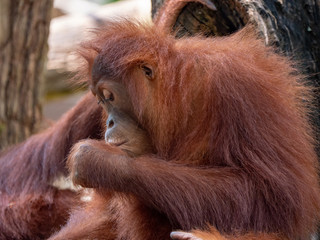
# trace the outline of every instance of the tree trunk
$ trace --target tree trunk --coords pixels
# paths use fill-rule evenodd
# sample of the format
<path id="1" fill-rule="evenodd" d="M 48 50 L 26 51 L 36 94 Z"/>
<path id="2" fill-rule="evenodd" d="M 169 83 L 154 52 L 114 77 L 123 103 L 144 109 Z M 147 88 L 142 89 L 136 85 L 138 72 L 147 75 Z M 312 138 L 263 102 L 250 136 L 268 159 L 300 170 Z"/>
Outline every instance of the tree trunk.
<path id="1" fill-rule="evenodd" d="M 316 137 L 320 140 L 320 120 L 319 116 L 320 106 L 320 27 L 319 23 L 320 19 L 320 0 L 259 0 L 208 0 L 215 4 L 217 11 L 214 11 L 199 3 L 192 2 L 187 4 L 181 11 L 173 27 L 176 32 L 178 37 L 185 35 L 192 35 L 198 32 L 202 32 L 207 35 L 229 35 L 249 22 L 254 24 L 267 45 L 274 45 L 279 47 L 280 51 L 291 57 L 299 63 L 299 68 L 308 76 L 308 80 L 311 85 L 315 87 L 315 110 L 312 117 L 312 120 L 317 129 Z M 152 14 L 154 17 L 165 0 L 152 0 Z M 320 158 L 320 148 L 318 144 L 318 155 Z"/>
<path id="2" fill-rule="evenodd" d="M 29 136 L 34 130 L 41 117 L 41 107 L 40 100 L 42 95 L 43 73 L 48 50 L 47 41 L 51 16 L 51 11 L 53 7 L 53 0 L 0 0 L 0 149 L 8 145 L 19 142 Z"/>

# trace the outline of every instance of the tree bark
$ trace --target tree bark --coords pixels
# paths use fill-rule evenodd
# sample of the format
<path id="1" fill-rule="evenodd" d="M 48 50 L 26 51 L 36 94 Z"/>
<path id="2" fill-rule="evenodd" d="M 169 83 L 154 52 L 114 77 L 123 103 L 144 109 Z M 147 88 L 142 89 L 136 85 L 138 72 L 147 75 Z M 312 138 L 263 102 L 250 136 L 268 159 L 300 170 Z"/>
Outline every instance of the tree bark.
<path id="1" fill-rule="evenodd" d="M 188 3 L 181 11 L 173 27 L 178 38 L 184 35 L 193 35 L 196 33 L 201 32 L 208 36 L 213 35 L 229 35 L 249 22 L 254 24 L 267 45 L 273 45 L 278 47 L 279 51 L 284 53 L 297 61 L 302 72 L 308 76 L 308 82 L 314 87 L 315 97 L 315 108 L 311 118 L 316 130 L 316 136 L 320 142 L 320 120 L 319 116 L 320 106 L 320 27 L 319 23 L 320 19 L 320 0 L 306 0 L 304 1 L 296 0 L 209 0 L 216 5 L 217 11 L 214 11 L 199 3 Z M 152 0 L 152 14 L 154 17 L 165 0 Z M 320 148 L 318 143 L 317 150 L 320 158 Z"/>
<path id="2" fill-rule="evenodd" d="M 53 0 L 1 0 L 0 5 L 0 149 L 10 144 L 13 144 L 21 141 L 31 134 L 34 130 L 41 117 L 41 104 L 40 100 L 42 96 L 43 74 L 48 48 L 47 41 L 51 16 L 51 11 L 53 7 Z"/>

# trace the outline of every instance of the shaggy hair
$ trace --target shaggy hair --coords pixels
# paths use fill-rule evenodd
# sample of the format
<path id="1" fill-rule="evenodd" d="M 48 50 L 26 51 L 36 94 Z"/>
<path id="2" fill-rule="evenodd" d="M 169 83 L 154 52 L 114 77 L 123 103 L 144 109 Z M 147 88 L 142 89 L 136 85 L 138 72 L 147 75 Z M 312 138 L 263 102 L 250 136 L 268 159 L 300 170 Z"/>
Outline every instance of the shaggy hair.
<path id="1" fill-rule="evenodd" d="M 235 232 L 258 232 L 279 233 L 290 239 L 306 239 L 310 232 L 314 231 L 319 218 L 320 198 L 317 169 L 317 161 L 311 129 L 308 120 L 308 105 L 311 91 L 288 59 L 274 52 L 272 48 L 266 47 L 257 37 L 250 26 L 228 37 L 205 38 L 200 36 L 176 39 L 153 26 L 127 21 L 109 22 L 106 28 L 95 33 L 94 39 L 83 44 L 81 54 L 88 64 L 81 71 L 90 84 L 94 84 L 91 73 L 93 63 L 99 66 L 104 77 L 120 81 L 128 91 L 140 124 L 149 132 L 156 153 L 154 157 L 142 156 L 136 159 L 138 167 L 134 170 L 138 178 L 133 180 L 140 187 L 129 191 L 145 204 L 164 214 L 173 228 L 185 230 L 206 228 L 208 222 L 224 234 L 231 234 Z M 147 63 L 154 67 L 155 80 L 149 82 L 136 80 L 131 71 L 141 63 Z M 144 231 L 155 231 L 153 228 Z M 120 186 L 118 191 L 125 187 Z"/>
<path id="2" fill-rule="evenodd" d="M 278 235 L 290 239 L 306 239 L 315 229 L 319 219 L 320 199 L 317 158 L 315 153 L 312 132 L 307 118 L 310 90 L 287 58 L 274 53 L 273 49 L 264 46 L 250 27 L 227 37 L 206 38 L 199 36 L 179 39 L 175 39 L 164 30 L 169 24 L 163 23 L 165 28 L 126 21 L 111 22 L 90 41 L 84 43 L 80 52 L 86 61 L 78 73 L 91 85 L 95 83 L 91 75 L 93 63 L 99 67 L 98 71 L 105 77 L 122 83 L 129 93 L 139 124 L 149 133 L 155 154 L 139 156 L 133 160 L 122 156 L 121 160 L 127 161 L 130 171 L 124 171 L 118 160 L 110 169 L 122 174 L 105 175 L 106 169 L 90 167 L 86 170 L 94 172 L 91 176 L 100 184 L 92 201 L 74 212 L 65 228 L 56 235 L 56 239 L 88 238 L 109 239 L 167 239 L 173 228 L 188 231 L 194 229 L 208 229 L 208 224 L 216 228 L 223 236 L 212 230 L 210 234 L 218 239 L 228 238 L 233 239 L 240 235 L 239 239 L 277 239 Z M 70 208 L 79 204 L 76 194 L 68 190 L 60 190 L 52 185 L 56 179 L 67 174 L 66 159 L 71 147 L 80 140 L 88 138 L 101 139 L 102 125 L 102 109 L 97 105 L 94 97 L 88 95 L 50 128 L 1 154 L 0 159 L 0 239 L 44 239 L 66 222 Z M 133 75 L 135 67 L 147 63 L 154 67 L 155 79 L 147 82 Z M 92 140 L 85 140 L 102 150 L 106 144 Z M 195 231 L 195 235 L 209 238 L 206 232 Z M 110 182 L 116 184 L 108 189 L 103 188 Z M 127 172 L 132 173 L 133 179 L 126 176 Z"/>
<path id="3" fill-rule="evenodd" d="M 101 119 L 102 112 L 100 107 L 96 103 L 95 98 L 90 94 L 85 97 L 72 109 L 63 116 L 59 121 L 49 128 L 42 132 L 31 137 L 24 142 L 15 146 L 0 154 L 0 239 L 31 239 L 35 240 L 48 238 L 53 232 L 58 230 L 68 220 L 70 208 L 78 204 L 78 197 L 76 193 L 67 189 L 59 189 L 54 186 L 55 180 L 67 175 L 66 162 L 67 155 L 72 145 L 84 138 L 101 138 L 101 134 L 103 130 Z"/>

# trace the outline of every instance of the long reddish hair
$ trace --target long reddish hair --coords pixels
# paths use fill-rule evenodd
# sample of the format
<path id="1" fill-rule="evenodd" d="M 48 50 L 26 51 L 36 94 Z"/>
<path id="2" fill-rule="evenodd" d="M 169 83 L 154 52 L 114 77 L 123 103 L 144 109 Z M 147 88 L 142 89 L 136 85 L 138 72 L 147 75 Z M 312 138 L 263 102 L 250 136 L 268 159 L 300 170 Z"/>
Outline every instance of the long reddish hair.
<path id="1" fill-rule="evenodd" d="M 304 236 L 314 227 L 319 216 L 320 198 L 317 171 L 317 161 L 312 133 L 308 118 L 311 90 L 304 83 L 304 77 L 299 74 L 287 58 L 274 53 L 274 49 L 265 46 L 257 37 L 250 26 L 228 37 L 206 38 L 199 36 L 177 39 L 152 26 L 125 21 L 111 23 L 102 31 L 97 32 L 95 39 L 85 43 L 81 51 L 82 56 L 87 60 L 87 65 L 84 69 L 88 74 L 94 61 L 99 61 L 107 77 L 118 79 L 124 83 L 131 97 L 138 119 L 150 134 L 158 156 L 169 161 L 204 167 L 233 167 L 252 179 L 246 190 L 236 197 L 242 209 L 240 214 L 232 213 L 233 218 L 228 226 L 220 219 L 225 212 L 216 213 L 218 230 L 229 232 L 234 228 L 245 229 L 250 225 L 262 230 L 284 232 L 289 236 Z M 140 63 L 148 63 L 154 67 L 155 80 L 150 82 L 132 80 L 132 69 Z M 237 192 L 235 188 L 230 187 L 229 192 Z M 89 73 L 85 79 L 92 81 Z"/>

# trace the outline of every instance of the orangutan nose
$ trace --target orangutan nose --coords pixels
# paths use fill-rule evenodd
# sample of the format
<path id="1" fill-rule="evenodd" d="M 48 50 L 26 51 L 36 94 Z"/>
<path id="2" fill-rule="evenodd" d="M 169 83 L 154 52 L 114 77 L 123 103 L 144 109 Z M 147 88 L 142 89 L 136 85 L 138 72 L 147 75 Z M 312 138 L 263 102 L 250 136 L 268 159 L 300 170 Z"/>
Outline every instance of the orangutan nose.
<path id="1" fill-rule="evenodd" d="M 110 129 L 115 125 L 114 121 L 112 117 L 110 119 L 110 116 L 107 120 L 107 123 L 106 124 L 108 129 Z"/>

